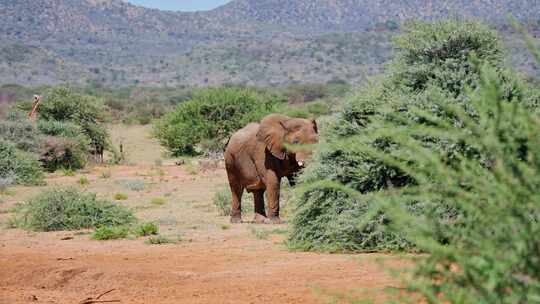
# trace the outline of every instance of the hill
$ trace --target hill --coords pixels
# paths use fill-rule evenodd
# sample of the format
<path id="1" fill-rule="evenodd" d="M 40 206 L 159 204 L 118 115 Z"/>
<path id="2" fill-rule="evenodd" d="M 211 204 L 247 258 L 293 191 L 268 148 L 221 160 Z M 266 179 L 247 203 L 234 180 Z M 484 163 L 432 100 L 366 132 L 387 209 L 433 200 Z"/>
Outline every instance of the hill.
<path id="1" fill-rule="evenodd" d="M 404 1 L 384 0 L 302 0 L 298 1 L 282 0 L 236 0 L 211 12 L 210 15 L 224 16 L 235 21 L 244 20 L 314 31 L 354 31 L 370 29 L 388 22 L 399 22 L 411 19 L 418 19 L 431 20 L 443 18 L 453 15 L 471 18 L 481 18 L 488 21 L 498 23 L 504 22 L 509 13 L 521 20 L 538 20 L 540 5 L 535 1 L 524 0 L 512 1 L 488 0 L 475 1 L 465 0 L 408 0 Z"/>
<path id="2" fill-rule="evenodd" d="M 298 82 L 321 82 L 342 79 L 355 83 L 380 70 L 381 64 L 391 55 L 390 38 L 403 21 L 417 18 L 431 20 L 453 15 L 480 18 L 498 25 L 503 25 L 507 12 L 536 29 L 540 12 L 540 3 L 524 0 L 514 1 L 492 0 L 477 1 L 455 0 L 451 1 L 435 0 L 392 1 L 382 0 L 237 0 L 211 11 L 190 13 L 162 11 L 135 6 L 120 0 L 0 0 L 0 83 L 13 83 L 31 85 L 92 82 L 107 85 L 195 86 L 216 85 L 231 83 L 254 85 L 280 85 Z M 524 57 L 518 60 L 527 66 L 528 59 Z"/>

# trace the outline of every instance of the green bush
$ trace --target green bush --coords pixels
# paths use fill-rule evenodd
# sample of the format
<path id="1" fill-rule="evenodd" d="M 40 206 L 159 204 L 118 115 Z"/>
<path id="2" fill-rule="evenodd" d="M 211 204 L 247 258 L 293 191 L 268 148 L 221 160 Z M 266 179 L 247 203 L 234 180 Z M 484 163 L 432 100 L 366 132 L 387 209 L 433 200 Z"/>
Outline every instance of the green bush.
<path id="1" fill-rule="evenodd" d="M 45 169 L 52 171 L 59 169 L 80 169 L 86 165 L 89 152 L 93 150 L 99 152 L 103 146 L 104 150 L 109 147 L 109 135 L 103 123 L 105 110 L 99 100 L 89 96 L 80 95 L 67 88 L 58 87 L 47 91 L 46 100 L 38 107 L 39 117 L 37 124 L 30 122 L 25 115 L 16 109 L 8 114 L 7 119 L 0 122 L 0 138 L 15 143 L 19 149 L 37 154 Z M 19 103 L 15 108 L 27 110 L 28 103 Z"/>
<path id="2" fill-rule="evenodd" d="M 37 128 L 39 132 L 45 135 L 52 136 L 64 137 L 69 138 L 75 138 L 84 137 L 83 130 L 80 126 L 74 123 L 67 121 L 44 120 L 39 119 L 37 123 Z M 83 138 L 87 141 L 90 140 L 87 138 Z"/>
<path id="3" fill-rule="evenodd" d="M 106 119 L 105 114 L 107 112 L 101 100 L 91 96 L 77 94 L 71 89 L 64 87 L 57 87 L 50 90 L 45 94 L 46 100 L 42 103 L 38 109 L 40 119 L 47 121 L 55 121 L 65 123 L 63 126 L 49 126 L 44 128 L 45 130 L 69 133 L 74 131 L 73 124 L 79 126 L 83 132 L 90 140 L 90 144 L 93 149 L 101 147 L 106 149 L 110 147 L 110 137 L 108 132 L 103 123 Z"/>
<path id="4" fill-rule="evenodd" d="M 129 228 L 125 226 L 116 226 L 112 227 L 106 226 L 101 226 L 103 227 L 98 227 L 92 234 L 92 239 L 99 240 L 107 240 L 122 239 L 127 237 L 129 233 Z"/>
<path id="5" fill-rule="evenodd" d="M 18 149 L 37 154 L 44 168 L 49 171 L 53 171 L 63 168 L 68 168 L 79 169 L 84 167 L 86 163 L 88 151 L 90 151 L 90 140 L 83 134 L 82 130 L 79 126 L 69 123 L 50 121 L 38 121 L 37 126 L 29 121 L 26 117 L 13 117 L 5 121 L 0 122 L 0 138 L 14 143 Z"/>
<path id="6" fill-rule="evenodd" d="M 166 204 L 166 199 L 161 197 L 155 197 L 157 198 L 152 198 L 151 203 L 153 205 L 160 206 Z"/>
<path id="7" fill-rule="evenodd" d="M 46 93 L 46 100 L 40 104 L 38 111 L 41 119 L 65 122 L 72 122 L 82 127 L 87 123 L 96 123 L 104 119 L 103 103 L 94 97 L 75 93 L 72 89 L 65 87 L 54 87 Z"/>
<path id="8" fill-rule="evenodd" d="M 172 112 L 166 115 L 154 124 L 154 136 L 176 156 L 187 154 L 196 154 L 200 143 L 206 140 L 217 142 L 221 149 L 225 146 L 225 142 L 233 132 L 243 127 L 248 123 L 257 121 L 267 114 L 273 112 L 280 101 L 278 97 L 267 93 L 246 89 L 230 87 L 230 88 L 207 89 L 196 93 L 191 100 L 182 103 Z"/>
<path id="9" fill-rule="evenodd" d="M 388 137 L 401 148 L 391 151 L 368 149 L 362 151 L 392 166 L 397 166 L 417 181 L 415 185 L 401 189 L 392 189 L 364 199 L 373 201 L 374 206 L 379 206 L 370 213 L 384 212 L 391 218 L 390 230 L 401 233 L 429 255 L 416 257 L 413 272 L 405 274 L 408 289 L 416 296 L 399 299 L 400 303 L 537 303 L 540 292 L 540 242 L 538 238 L 540 231 L 540 133 L 540 117 L 521 103 L 507 101 L 503 78 L 497 70 L 485 67 L 483 71 L 479 90 L 470 94 L 469 104 L 474 116 L 461 107 L 438 101 L 439 115 L 418 107 L 413 110 L 420 119 L 416 122 L 408 120 L 403 113 L 388 113 L 393 119 L 379 124 L 370 137 Z M 454 218 L 451 225 L 442 224 L 437 215 L 427 213 L 425 217 L 416 217 L 402 207 L 404 201 L 421 202 L 427 205 L 438 205 L 442 202 L 454 210 L 460 210 L 461 216 Z M 423 138 L 435 136 L 454 142 L 459 142 L 478 152 L 477 157 L 461 154 L 449 161 L 446 151 L 426 146 Z M 365 147 L 366 138 L 355 141 L 357 145 Z M 446 117 L 452 117 L 460 124 L 450 123 Z M 441 233 L 446 238 L 445 244 L 440 242 Z M 355 193 L 360 200 L 363 196 Z"/>
<path id="10" fill-rule="evenodd" d="M 83 176 L 79 178 L 78 183 L 82 186 L 86 186 L 90 184 L 90 180 L 85 176 Z"/>
<path id="11" fill-rule="evenodd" d="M 37 153 L 41 152 L 43 137 L 32 123 L 25 117 L 24 118 L 12 117 L 12 118 L 0 121 L 0 139 L 14 143 L 18 149 L 29 152 Z"/>
<path id="12" fill-rule="evenodd" d="M 114 200 L 121 201 L 123 201 L 128 199 L 128 195 L 127 195 L 123 193 L 117 193 L 113 196 Z"/>
<path id="13" fill-rule="evenodd" d="M 169 237 L 164 236 L 160 235 L 156 235 L 158 236 L 150 236 L 145 242 L 146 244 L 151 245 L 158 245 L 169 244 L 173 244 L 177 243 L 181 241 L 181 238 L 179 237 L 175 238 L 177 239 L 172 239 Z"/>
<path id="14" fill-rule="evenodd" d="M 87 162 L 88 146 L 78 140 L 64 137 L 56 137 L 50 136 L 45 138 L 40 158 L 44 168 L 49 171 L 53 172 L 59 169 L 67 169 L 74 170 L 84 168 Z"/>
<path id="15" fill-rule="evenodd" d="M 79 192 L 75 189 L 54 189 L 43 192 L 22 205 L 16 212 L 15 222 L 18 227 L 31 230 L 44 231 L 78 230 L 79 229 L 101 227 L 105 226 L 112 227 L 126 225 L 132 223 L 135 219 L 132 213 L 126 208 L 107 201 L 98 199 L 95 194 Z"/>
<path id="16" fill-rule="evenodd" d="M 34 156 L 26 152 L 17 149 L 14 144 L 5 141 L 0 139 L 0 178 L 11 178 L 15 184 L 30 185 L 39 185 L 43 183 L 44 174 L 41 168 L 40 164 Z"/>
<path id="17" fill-rule="evenodd" d="M 446 20 L 434 23 L 418 22 L 413 22 L 405 26 L 403 35 L 398 36 L 395 40 L 395 44 L 398 50 L 390 66 L 389 74 L 396 87 L 416 92 L 421 92 L 431 86 L 435 86 L 455 96 L 462 95 L 466 86 L 475 86 L 479 79 L 478 67 L 470 62 L 470 56 L 476 56 L 481 62 L 487 62 L 499 68 L 503 62 L 503 52 L 499 36 L 496 31 L 478 22 L 458 20 Z"/>
<path id="18" fill-rule="evenodd" d="M 63 168 L 62 171 L 63 175 L 66 176 L 71 177 L 75 176 L 75 171 L 69 168 Z"/>
<path id="19" fill-rule="evenodd" d="M 460 105 L 473 117 L 475 110 L 469 107 L 469 99 L 466 88 L 474 90 L 478 87 L 480 76 L 479 60 L 494 66 L 502 78 L 503 95 L 505 100 L 524 103 L 527 98 L 526 94 L 520 89 L 522 81 L 512 73 L 503 69 L 503 53 L 496 33 L 480 23 L 449 20 L 432 23 L 412 23 L 407 25 L 402 35 L 397 38 L 397 52 L 385 74 L 374 80 L 349 98 L 340 111 L 323 130 L 320 148 L 315 153 L 314 158 L 299 180 L 305 185 L 294 195 L 295 209 L 289 241 L 290 247 L 305 250 L 341 251 L 374 251 L 409 250 L 415 246 L 401 233 L 386 230 L 389 220 L 384 213 L 371 214 L 372 203 L 364 198 L 351 197 L 348 191 L 334 187 L 334 183 L 343 184 L 361 193 L 367 194 L 413 185 L 418 182 L 398 166 L 382 162 L 379 158 L 365 152 L 364 146 L 388 153 L 397 149 L 396 143 L 384 136 L 374 138 L 369 135 L 377 132 L 379 123 L 395 119 L 391 113 L 401 113 L 402 123 L 424 121 L 416 113 L 416 107 L 445 118 L 449 123 L 460 124 L 450 115 L 440 110 L 440 103 L 451 105 Z M 444 152 L 449 162 L 461 155 L 477 156 L 479 152 L 461 142 L 453 142 L 437 136 L 421 138 L 425 145 L 435 150 Z M 442 223 L 448 223 L 459 215 L 458 211 L 444 204 L 431 205 L 403 200 L 401 205 L 415 215 L 436 214 Z M 354 144 L 355 140 L 369 138 L 362 145 Z M 365 221 L 366 225 L 358 226 L 358 219 Z M 440 242 L 446 242 L 445 236 L 441 233 Z M 328 184 L 320 183 L 324 179 Z"/>
<path id="20" fill-rule="evenodd" d="M 159 233 L 159 229 L 158 225 L 154 223 L 149 222 L 147 223 L 142 223 L 137 226 L 134 231 L 137 236 L 141 237 L 145 236 L 156 235 Z"/>

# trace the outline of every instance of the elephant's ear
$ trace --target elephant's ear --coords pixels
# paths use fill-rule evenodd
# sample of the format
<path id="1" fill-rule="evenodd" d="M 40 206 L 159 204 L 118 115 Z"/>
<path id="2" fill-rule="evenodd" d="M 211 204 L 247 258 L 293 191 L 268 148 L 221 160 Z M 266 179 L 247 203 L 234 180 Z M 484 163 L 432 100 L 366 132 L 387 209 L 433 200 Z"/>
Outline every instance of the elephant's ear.
<path id="1" fill-rule="evenodd" d="M 281 160 L 285 159 L 286 151 L 284 145 L 285 137 L 287 133 L 287 129 L 285 124 L 290 118 L 284 115 L 275 114 L 271 114 L 262 119 L 257 135 L 257 139 L 262 142 L 264 142 L 267 148 L 272 154 L 272 155 Z"/>

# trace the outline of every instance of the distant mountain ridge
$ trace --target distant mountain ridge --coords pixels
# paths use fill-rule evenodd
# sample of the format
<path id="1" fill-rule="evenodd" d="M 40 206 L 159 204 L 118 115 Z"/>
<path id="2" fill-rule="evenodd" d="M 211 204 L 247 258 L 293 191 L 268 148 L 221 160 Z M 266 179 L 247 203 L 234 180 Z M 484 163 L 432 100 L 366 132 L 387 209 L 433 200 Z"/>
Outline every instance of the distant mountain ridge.
<path id="1" fill-rule="evenodd" d="M 431 20 L 452 16 L 479 18 L 493 22 L 504 22 L 509 14 L 520 20 L 538 20 L 540 13 L 540 2 L 533 0 L 506 1 L 502 0 L 406 0 L 402 1 L 388 0 L 300 0 L 296 1 L 286 0 L 236 0 L 214 10 L 210 15 L 225 16 L 234 20 L 248 20 L 285 26 L 292 26 L 315 30 L 359 30 L 371 28 L 378 24 L 391 20 L 399 22 L 414 18 L 418 19 Z"/>
<path id="2" fill-rule="evenodd" d="M 505 21 L 508 13 L 528 24 L 540 24 L 540 1 L 532 0 L 505 1 L 501 0 L 410 0 L 402 1 L 380 0 L 236 0 L 210 11 L 202 12 L 169 12 L 135 6 L 121 0 L 0 0 L 0 83 L 16 83 L 28 85 L 51 84 L 65 82 L 82 83 L 90 81 L 111 85 L 145 84 L 150 85 L 217 85 L 225 83 L 241 83 L 259 85 L 280 85 L 292 82 L 319 82 L 338 78 L 356 82 L 378 70 L 381 62 L 385 61 L 391 53 L 389 37 L 401 21 L 417 18 L 427 20 L 442 18 L 450 15 L 479 18 L 497 24 Z"/>

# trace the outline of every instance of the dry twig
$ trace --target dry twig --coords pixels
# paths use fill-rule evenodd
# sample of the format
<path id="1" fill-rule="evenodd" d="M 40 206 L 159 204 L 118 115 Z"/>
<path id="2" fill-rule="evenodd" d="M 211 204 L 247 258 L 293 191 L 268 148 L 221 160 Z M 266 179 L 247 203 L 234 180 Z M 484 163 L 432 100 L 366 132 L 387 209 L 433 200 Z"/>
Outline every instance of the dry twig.
<path id="1" fill-rule="evenodd" d="M 105 292 L 99 295 L 98 297 L 94 298 L 88 298 L 80 302 L 79 304 L 85 304 L 104 303 L 118 303 L 122 301 L 118 300 L 100 300 L 101 298 L 102 297 L 107 294 L 117 289 L 112 289 L 110 290 Z"/>

